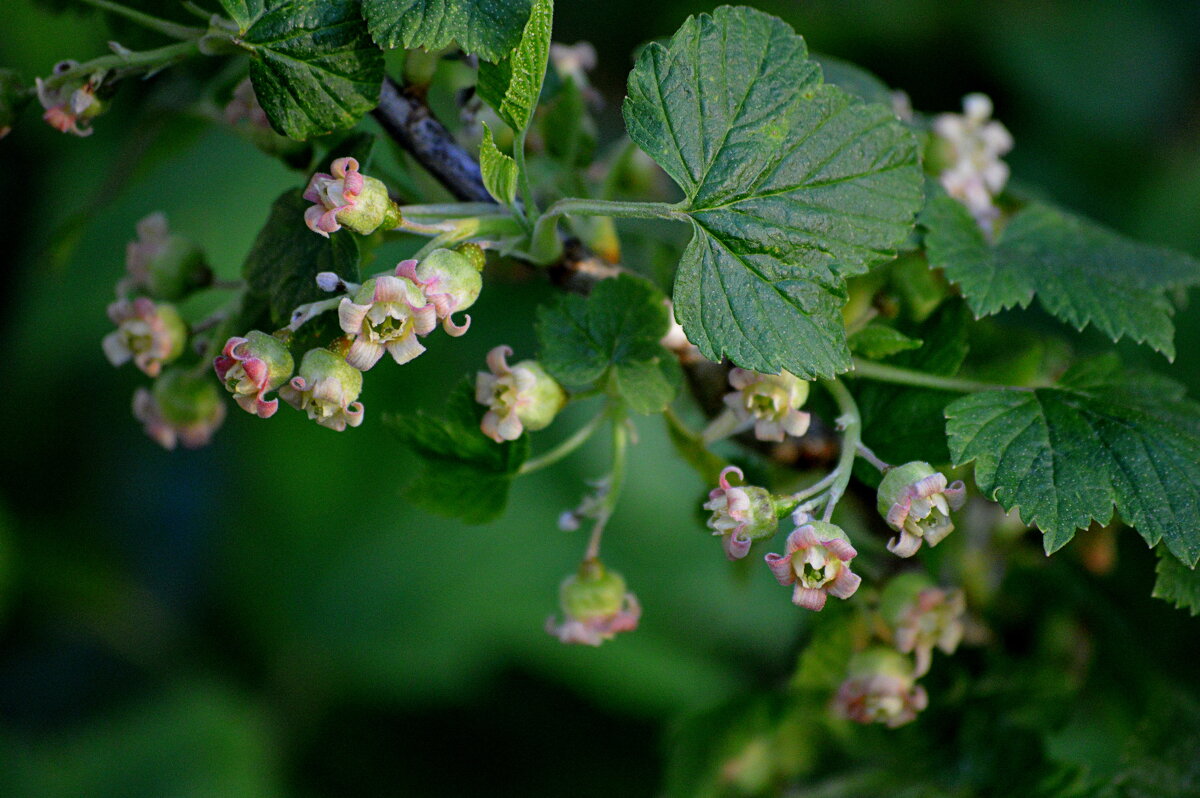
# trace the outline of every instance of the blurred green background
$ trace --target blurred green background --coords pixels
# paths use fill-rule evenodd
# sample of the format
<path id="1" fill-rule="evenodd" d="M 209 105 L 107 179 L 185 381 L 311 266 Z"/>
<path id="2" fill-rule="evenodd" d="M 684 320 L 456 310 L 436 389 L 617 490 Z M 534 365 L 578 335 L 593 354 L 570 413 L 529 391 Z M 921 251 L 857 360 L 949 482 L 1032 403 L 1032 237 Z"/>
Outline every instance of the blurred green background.
<path id="1" fill-rule="evenodd" d="M 583 547 L 583 533 L 561 533 L 554 520 L 605 467 L 603 444 L 517 485 L 503 521 L 473 529 L 407 507 L 399 493 L 412 464 L 380 422 L 381 413 L 436 406 L 459 376 L 480 367 L 487 349 L 505 340 L 523 357 L 532 352 L 531 309 L 550 292 L 535 281 L 485 290 L 469 336 L 437 339 L 435 350 L 402 369 L 380 366 L 366 383 L 364 427 L 338 435 L 284 411 L 268 424 L 232 409 L 213 446 L 196 452 L 165 453 L 144 436 L 128 410 L 140 374 L 110 369 L 98 345 L 109 326 L 104 312 L 136 219 L 163 209 L 176 229 L 202 243 L 221 274 L 233 279 L 274 197 L 301 179 L 224 128 L 139 107 L 152 92 L 161 103 L 187 86 L 166 75 L 144 91 L 124 91 L 88 140 L 59 135 L 30 114 L 0 145 L 6 271 L 0 318 L 8 406 L 0 494 L 0 796 L 131 796 L 653 795 L 662 791 L 667 732 L 677 720 L 788 677 L 805 622 L 763 568 L 735 574 L 695 518 L 701 482 L 670 453 L 658 419 L 643 419 L 628 488 L 605 542 L 606 560 L 624 574 L 646 609 L 641 629 L 597 650 L 561 646 L 541 629 Z M 1017 141 L 1009 161 L 1017 178 L 1125 233 L 1200 253 L 1200 3 L 1102 0 L 948 3 L 937 0 L 762 2 L 792 23 L 814 50 L 856 61 L 910 94 L 919 111 L 957 110 L 963 93 L 985 90 Z M 593 79 L 608 103 L 601 127 L 608 141 L 620 134 L 619 103 L 634 48 L 711 5 L 678 1 L 563 2 L 557 9 L 556 39 L 593 41 L 602 56 Z M 0 63 L 33 79 L 62 58 L 94 58 L 114 35 L 134 47 L 151 41 L 81 12 L 56 15 L 29 0 L 4 0 Z M 1181 312 L 1175 374 L 1200 396 L 1200 309 Z M 1134 581 L 1142 596 L 1149 592 L 1151 558 L 1141 555 Z M 543 438 L 560 437 L 587 416 L 578 408 Z M 1123 352 L 1150 368 L 1166 365 L 1148 350 L 1126 347 Z"/>

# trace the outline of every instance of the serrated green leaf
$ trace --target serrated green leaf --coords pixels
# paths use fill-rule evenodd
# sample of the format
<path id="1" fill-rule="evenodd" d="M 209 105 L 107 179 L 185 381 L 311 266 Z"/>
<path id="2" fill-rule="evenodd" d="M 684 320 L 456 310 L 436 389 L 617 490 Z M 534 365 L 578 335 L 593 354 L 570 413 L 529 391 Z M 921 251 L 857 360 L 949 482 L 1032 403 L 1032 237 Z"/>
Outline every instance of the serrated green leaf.
<path id="1" fill-rule="evenodd" d="M 465 51 L 490 61 L 501 60 L 517 45 L 534 0 L 363 0 L 362 11 L 375 41 L 387 50 L 398 47 L 439 50 L 456 43 Z"/>
<path id="2" fill-rule="evenodd" d="M 1200 282 L 1200 263 L 1182 253 L 1134 242 L 1100 226 L 1041 203 L 1033 202 L 1014 215 L 991 245 L 964 206 L 944 194 L 931 200 L 921 216 L 931 266 L 943 269 L 948 279 L 958 284 L 976 316 L 991 315 L 1007 308 L 1028 306 L 1035 296 L 1046 311 L 1080 330 L 1091 323 L 1115 341 L 1127 336 L 1174 358 L 1172 306 L 1165 293 L 1170 288 Z"/>
<path id="3" fill-rule="evenodd" d="M 432 512 L 477 524 L 492 520 L 503 513 L 512 481 L 529 454 L 529 439 L 525 434 L 515 441 L 498 444 L 483 434 L 480 424 L 486 409 L 475 401 L 473 381 L 466 377 L 452 392 L 441 415 L 434 415 L 421 411 L 404 416 L 390 416 L 387 422 L 396 429 L 402 440 L 420 459 L 420 470 L 414 480 L 406 489 L 407 496 L 415 503 Z"/>
<path id="4" fill-rule="evenodd" d="M 359 0 L 221 0 L 242 31 L 236 42 L 252 55 L 250 75 L 256 95 L 275 130 L 294 139 L 303 140 L 353 125 L 377 104 L 384 66 L 382 52 L 373 44 L 359 12 Z"/>
<path id="5" fill-rule="evenodd" d="M 1200 615 L 1200 569 L 1187 567 L 1160 547 L 1157 551 L 1159 558 L 1156 570 L 1157 576 L 1152 596 L 1169 602 L 1177 608 L 1186 610 L 1193 616 Z"/>
<path id="6" fill-rule="evenodd" d="M 280 327 L 287 324 L 292 310 L 302 304 L 329 297 L 316 286 L 315 276 L 322 271 L 332 271 L 348 280 L 359 282 L 359 252 L 355 236 L 339 235 L 326 238 L 315 234 L 304 225 L 303 214 L 309 204 L 297 189 L 291 189 L 277 198 L 243 265 L 243 275 L 252 294 L 265 298 L 269 305 L 273 323 Z"/>
<path id="7" fill-rule="evenodd" d="M 727 356 L 740 366 L 762 372 L 790 371 L 801 377 L 831 376 L 851 366 L 839 307 L 845 302 L 844 278 L 888 258 L 909 233 L 923 194 L 916 139 L 883 105 L 868 105 L 822 80 L 820 67 L 807 57 L 805 42 L 782 20 L 745 7 L 723 7 L 687 20 L 666 47 L 655 42 L 644 48 L 630 77 L 624 115 L 630 137 L 678 183 L 687 197 L 681 207 L 693 224 L 694 236 L 683 257 L 675 284 L 675 312 L 691 339 L 710 360 Z"/>
<path id="8" fill-rule="evenodd" d="M 678 362 L 659 342 L 670 327 L 663 296 L 650 282 L 627 275 L 598 282 L 590 296 L 566 295 L 552 305 L 539 308 L 537 330 L 540 345 L 539 360 L 550 375 L 568 385 L 584 385 L 602 380 L 610 393 L 623 399 L 636 412 L 647 413 L 660 412 L 673 398 L 681 379 Z"/>
<path id="9" fill-rule="evenodd" d="M 945 409 L 950 451 L 956 466 L 975 461 L 975 480 L 985 495 L 1000 502 L 1007 510 L 1019 506 L 1022 520 L 1043 530 L 1046 553 L 1054 552 L 1094 521 L 1109 524 L 1114 510 L 1152 546 L 1162 541 L 1171 553 L 1191 567 L 1200 559 L 1200 405 L 1184 399 L 1181 387 L 1162 377 L 1121 373 L 1114 359 L 1103 359 L 1069 371 L 1056 387 L 1029 391 L 985 391 L 957 400 Z"/>
<path id="10" fill-rule="evenodd" d="M 484 135 L 480 151 L 480 164 L 484 185 L 491 196 L 499 202 L 511 206 L 515 201 L 517 189 L 518 171 L 516 163 L 511 157 L 499 151 L 495 143 L 490 128 L 483 122 Z"/>
<path id="11" fill-rule="evenodd" d="M 551 43 L 553 16 L 553 0 L 535 0 L 519 42 L 508 57 L 493 63 L 480 63 L 477 87 L 478 95 L 492 107 L 514 132 L 523 131 L 529 125 L 538 101 L 546 71 Z"/>
<path id="12" fill-rule="evenodd" d="M 871 324 L 848 337 L 851 351 L 871 359 L 886 358 L 904 351 L 916 349 L 922 346 L 922 341 L 905 335 L 894 328 L 879 324 Z"/>

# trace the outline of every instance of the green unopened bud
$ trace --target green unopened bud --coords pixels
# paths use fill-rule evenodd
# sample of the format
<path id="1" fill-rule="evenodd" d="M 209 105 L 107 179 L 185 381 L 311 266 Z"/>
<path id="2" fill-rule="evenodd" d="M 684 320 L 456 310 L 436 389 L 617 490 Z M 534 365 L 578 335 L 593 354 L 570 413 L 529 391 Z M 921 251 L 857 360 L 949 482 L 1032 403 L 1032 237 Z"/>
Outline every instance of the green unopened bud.
<path id="1" fill-rule="evenodd" d="M 560 624 L 552 617 L 547 619 L 546 630 L 565 643 L 583 644 L 596 646 L 620 632 L 635 629 L 640 617 L 640 607 L 635 596 L 627 591 L 625 582 L 620 574 L 607 570 L 598 559 L 584 560 L 577 573 L 565 579 L 560 588 L 560 604 L 565 617 Z"/>
<path id="2" fill-rule="evenodd" d="M 891 580 L 881 593 L 879 612 L 891 631 L 898 652 L 915 654 L 916 660 L 915 674 L 919 676 L 929 671 L 934 646 L 949 654 L 955 651 L 964 634 L 963 615 L 966 609 L 962 590 L 948 590 L 937 587 L 925 574 L 913 572 L 899 575 Z"/>
<path id="3" fill-rule="evenodd" d="M 466 257 L 477 271 L 482 271 L 486 263 L 486 254 L 482 247 L 474 243 L 467 243 L 458 247 L 456 251 Z"/>
<path id="4" fill-rule="evenodd" d="M 297 375 L 279 389 L 280 396 L 293 407 L 305 411 L 309 418 L 326 427 L 342 432 L 346 426 L 356 427 L 361 424 L 364 410 L 361 402 L 356 401 L 362 389 L 362 372 L 349 365 L 344 357 L 326 349 L 312 349 L 304 355 Z"/>
<path id="5" fill-rule="evenodd" d="M 472 306 L 479 296 L 482 286 L 481 267 L 467 254 L 446 249 L 436 249 L 419 262 L 415 271 L 418 282 L 422 285 L 426 298 L 435 305 L 438 317 L 444 319 L 454 312 L 464 310 Z"/>
<path id="6" fill-rule="evenodd" d="M 842 716 L 859 723 L 882 723 L 892 728 L 911 722 L 929 703 L 925 689 L 916 684 L 912 663 L 893 649 L 877 646 L 853 656 L 849 664 L 847 677 L 835 696 L 834 707 Z"/>

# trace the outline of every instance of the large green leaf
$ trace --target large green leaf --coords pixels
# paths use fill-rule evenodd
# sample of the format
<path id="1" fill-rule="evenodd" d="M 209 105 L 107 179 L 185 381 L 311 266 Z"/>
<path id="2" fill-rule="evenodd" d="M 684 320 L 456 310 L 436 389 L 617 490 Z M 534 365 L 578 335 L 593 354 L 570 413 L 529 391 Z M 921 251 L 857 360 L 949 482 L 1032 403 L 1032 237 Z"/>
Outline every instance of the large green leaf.
<path id="1" fill-rule="evenodd" d="M 1162 541 L 1170 552 L 1191 567 L 1200 559 L 1200 405 L 1184 398 L 1181 386 L 1157 375 L 1122 373 L 1114 358 L 1103 358 L 1071 369 L 1053 389 L 985 391 L 957 400 L 946 408 L 948 443 L 955 464 L 975 461 L 975 479 L 982 491 L 1008 509 L 1019 506 L 1022 519 L 1042 529 L 1046 551 L 1052 553 L 1093 522 L 1110 523 L 1114 508 L 1152 546 Z"/>
<path id="2" fill-rule="evenodd" d="M 222 0 L 223 5 L 242 31 L 235 41 L 252 55 L 250 74 L 256 95 L 274 128 L 279 132 L 300 141 L 352 125 L 377 104 L 383 73 L 383 53 L 373 44 L 360 14 L 359 0 Z"/>
<path id="3" fill-rule="evenodd" d="M 502 60 L 517 44 L 534 0 L 363 0 L 363 12 L 375 41 L 381 46 L 389 49 L 399 47 L 437 50 L 456 43 L 468 52 L 490 61 Z"/>
<path id="4" fill-rule="evenodd" d="M 668 331 L 669 321 L 663 295 L 652 284 L 642 279 L 624 275 L 599 282 L 589 297 L 566 295 L 553 305 L 541 308 L 538 313 L 537 332 L 540 344 L 539 359 L 547 371 L 559 381 L 571 385 L 584 385 L 604 379 L 609 393 L 621 398 L 636 412 L 646 413 L 661 412 L 674 397 L 681 377 L 677 360 L 659 342 Z"/>
<path id="5" fill-rule="evenodd" d="M 495 109 L 501 118 L 515 131 L 522 131 L 529 125 L 538 101 L 546 71 L 551 43 L 553 16 L 553 0 L 534 0 L 533 7 L 518 44 L 508 57 L 494 64 L 480 63 L 477 90 L 482 99 Z"/>
<path id="6" fill-rule="evenodd" d="M 243 273 L 252 294 L 265 299 L 269 304 L 273 323 L 278 326 L 287 325 L 292 310 L 299 305 L 329 297 L 316 286 L 315 277 L 320 272 L 331 271 L 350 281 L 358 282 L 359 276 L 359 253 L 355 235 L 337 235 L 327 238 L 313 234 L 303 223 L 303 214 L 309 203 L 303 199 L 299 190 L 291 189 L 277 198 L 243 265 Z"/>
<path id="7" fill-rule="evenodd" d="M 474 383 L 467 377 L 453 390 L 441 415 L 433 415 L 420 411 L 404 416 L 392 416 L 387 421 L 397 429 L 403 441 L 420 459 L 420 471 L 405 491 L 410 499 L 426 509 L 446 516 L 460 518 L 469 523 L 485 523 L 501 515 L 506 505 L 510 485 L 529 453 L 529 439 L 525 434 L 515 441 L 498 444 L 483 434 L 479 427 L 486 408 L 474 401 Z"/>
<path id="8" fill-rule="evenodd" d="M 681 263 L 675 286 L 675 312 L 691 339 L 709 359 L 727 355 L 738 365 L 766 373 L 786 369 L 802 377 L 830 376 L 851 366 L 839 309 L 845 300 L 843 279 L 889 257 L 908 234 L 923 197 L 916 139 L 885 106 L 866 103 L 823 81 L 819 65 L 808 58 L 804 41 L 779 19 L 745 7 L 726 7 L 687 20 L 666 47 L 655 42 L 644 49 L 630 77 L 624 114 L 630 137 L 677 181 L 687 197 L 681 206 L 695 231 Z"/>
<path id="9" fill-rule="evenodd" d="M 1085 220 L 1036 201 L 1013 215 L 994 244 L 989 243 L 964 206 L 944 194 L 931 200 L 922 214 L 930 265 L 944 270 L 947 277 L 959 285 L 972 310 L 979 316 L 1029 305 L 1035 295 L 1046 311 L 1081 330 L 1091 323 L 1115 341 L 1126 335 L 1174 358 L 1172 306 L 1165 293 L 1169 288 L 1200 282 L 1200 263 L 1181 253 L 1135 242 Z"/>

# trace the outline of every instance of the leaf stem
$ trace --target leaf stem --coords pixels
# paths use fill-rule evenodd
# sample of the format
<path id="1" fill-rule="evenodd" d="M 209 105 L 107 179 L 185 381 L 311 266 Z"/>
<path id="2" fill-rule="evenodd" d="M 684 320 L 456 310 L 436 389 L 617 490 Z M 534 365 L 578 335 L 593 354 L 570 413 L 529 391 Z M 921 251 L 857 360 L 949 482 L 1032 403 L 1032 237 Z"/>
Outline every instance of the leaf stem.
<path id="1" fill-rule="evenodd" d="M 543 265 L 554 262 L 561 254 L 562 244 L 557 235 L 558 220 L 564 215 L 596 216 L 614 218 L 653 218 L 687 220 L 687 215 L 680 210 L 680 206 L 666 203 L 621 201 L 579 198 L 566 198 L 556 202 L 536 220 L 532 231 L 529 257 L 532 262 Z"/>
<path id="2" fill-rule="evenodd" d="M 915 370 L 855 358 L 853 371 L 846 373 L 846 377 L 858 377 L 883 382 L 950 391 L 970 393 L 991 390 L 1029 390 L 1023 388 L 941 376 Z"/>
<path id="3" fill-rule="evenodd" d="M 526 164 L 526 146 L 527 128 L 523 128 L 517 133 L 513 148 L 513 155 L 517 166 L 519 187 L 526 220 L 527 219 L 537 218 L 539 211 L 533 194 Z"/>
<path id="4" fill-rule="evenodd" d="M 882 460 L 868 447 L 860 441 L 857 448 L 858 456 L 865 460 L 882 473 L 892 468 L 892 466 Z"/>
<path id="5" fill-rule="evenodd" d="M 54 88 L 74 78 L 112 69 L 138 69 L 149 66 L 151 71 L 156 71 L 174 62 L 199 53 L 197 42 L 193 40 L 170 45 L 142 52 L 126 52 L 100 57 L 81 63 L 70 69 L 43 79 L 42 85 L 48 88 Z"/>
<path id="6" fill-rule="evenodd" d="M 519 476 L 533 473 L 558 462 L 573 453 L 591 437 L 607 416 L 607 408 L 599 413 L 573 434 L 557 446 L 537 457 L 526 461 L 518 471 Z"/>
<path id="7" fill-rule="evenodd" d="M 108 0 L 78 0 L 83 3 L 124 18 L 144 27 L 172 38 L 188 41 L 197 40 L 207 32 L 203 29 L 191 27 L 168 21 L 122 5 Z"/>
<path id="8" fill-rule="evenodd" d="M 862 421 L 855 399 L 839 379 L 822 380 L 822 384 L 835 400 L 841 414 L 836 422 L 843 431 L 842 448 L 836 468 L 832 474 L 834 478 L 828 493 L 823 520 L 829 522 L 836 506 L 844 494 L 852 474 L 853 465 L 861 440 Z"/>

